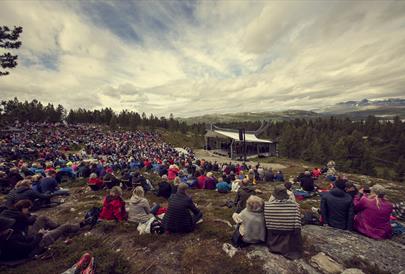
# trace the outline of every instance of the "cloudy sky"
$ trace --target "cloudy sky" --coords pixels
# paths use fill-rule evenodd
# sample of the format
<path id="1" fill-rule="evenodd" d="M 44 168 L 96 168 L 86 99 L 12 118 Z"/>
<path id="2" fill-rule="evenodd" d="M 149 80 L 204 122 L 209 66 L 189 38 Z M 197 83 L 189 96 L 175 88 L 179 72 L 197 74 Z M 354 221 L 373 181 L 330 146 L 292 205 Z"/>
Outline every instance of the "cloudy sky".
<path id="1" fill-rule="evenodd" d="M 405 97 L 405 1 L 323 1 L 286 1 L 282 2 L 268 1 L 255 2 L 241 1 L 103 1 L 92 2 L 88 1 L 0 1 L 0 25 L 23 25 L 22 46 L 18 51 L 20 64 L 8 76 L 0 78 L 0 98 L 38 99 L 44 102 L 60 103 L 69 108 L 84 107 L 94 109 L 108 106 L 116 110 L 127 109 L 159 115 L 194 116 L 209 113 L 223 113 L 249 111 L 273 111 L 289 109 L 313 109 L 347 100 Z"/>

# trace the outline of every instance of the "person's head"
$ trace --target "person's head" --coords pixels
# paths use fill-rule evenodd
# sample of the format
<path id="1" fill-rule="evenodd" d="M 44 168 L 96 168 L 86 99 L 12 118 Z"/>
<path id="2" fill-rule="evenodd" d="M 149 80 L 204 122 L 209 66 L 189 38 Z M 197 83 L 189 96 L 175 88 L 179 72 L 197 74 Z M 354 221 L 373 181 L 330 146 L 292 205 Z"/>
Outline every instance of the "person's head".
<path id="1" fill-rule="evenodd" d="M 246 203 L 247 210 L 253 212 L 261 212 L 263 209 L 263 203 L 264 205 L 263 199 L 255 195 L 251 195 L 248 199 Z"/>
<path id="2" fill-rule="evenodd" d="M 173 182 L 174 185 L 178 185 L 182 182 L 181 181 L 180 177 L 175 177 L 174 181 Z"/>
<path id="3" fill-rule="evenodd" d="M 97 174 L 95 173 L 91 173 L 89 178 L 92 179 L 93 179 L 97 178 Z"/>
<path id="4" fill-rule="evenodd" d="M 287 200 L 289 197 L 287 191 L 287 190 L 284 185 L 277 185 L 274 189 L 272 194 L 275 199 L 278 200 Z"/>
<path id="5" fill-rule="evenodd" d="M 33 204 L 30 200 L 26 199 L 22 200 L 21 200 L 14 204 L 14 208 L 23 213 L 24 214 L 28 214 L 29 212 L 29 211 L 33 205 Z"/>
<path id="6" fill-rule="evenodd" d="M 47 176 L 52 177 L 54 177 L 56 174 L 55 170 L 48 170 L 47 172 Z"/>
<path id="7" fill-rule="evenodd" d="M 374 194 L 379 198 L 384 198 L 386 192 L 385 188 L 381 185 L 379 184 L 377 184 L 373 186 L 372 185 L 371 192 Z"/>
<path id="8" fill-rule="evenodd" d="M 180 183 L 178 186 L 177 193 L 186 193 L 187 189 L 188 189 L 188 185 L 184 183 Z"/>
<path id="9" fill-rule="evenodd" d="M 290 190 L 292 186 L 292 183 L 289 181 L 288 181 L 284 183 L 284 187 L 288 190 Z"/>
<path id="10" fill-rule="evenodd" d="M 213 173 L 212 172 L 208 172 L 206 176 L 211 178 L 212 176 L 213 178 Z"/>
<path id="11" fill-rule="evenodd" d="M 136 196 L 137 197 L 144 197 L 144 191 L 143 187 L 139 186 L 138 186 L 133 190 L 132 197 Z"/>
<path id="12" fill-rule="evenodd" d="M 122 194 L 122 190 L 119 186 L 115 186 L 113 187 L 112 187 L 110 191 L 110 195 L 116 197 L 120 197 Z"/>
<path id="13" fill-rule="evenodd" d="M 167 175 L 162 175 L 162 179 L 163 181 L 167 181 L 168 178 Z"/>
<path id="14" fill-rule="evenodd" d="M 33 182 L 37 182 L 41 180 L 42 176 L 40 174 L 36 174 L 32 176 L 32 180 Z"/>
<path id="15" fill-rule="evenodd" d="M 25 179 L 20 181 L 15 185 L 16 190 L 17 189 L 25 187 L 31 187 L 31 180 Z"/>
<path id="16" fill-rule="evenodd" d="M 335 186 L 337 188 L 343 190 L 345 190 L 346 186 L 346 181 L 342 179 L 338 179 L 337 181 L 336 179 Z"/>
<path id="17" fill-rule="evenodd" d="M 308 176 L 311 175 L 311 174 L 309 170 L 305 170 L 304 173 L 304 175 Z"/>
<path id="18" fill-rule="evenodd" d="M 371 191 L 369 185 L 365 185 L 363 188 L 363 193 L 368 194 L 370 194 Z"/>
<path id="19" fill-rule="evenodd" d="M 246 178 L 245 178 L 241 181 L 241 185 L 243 186 L 247 186 L 249 182 L 250 181 Z"/>

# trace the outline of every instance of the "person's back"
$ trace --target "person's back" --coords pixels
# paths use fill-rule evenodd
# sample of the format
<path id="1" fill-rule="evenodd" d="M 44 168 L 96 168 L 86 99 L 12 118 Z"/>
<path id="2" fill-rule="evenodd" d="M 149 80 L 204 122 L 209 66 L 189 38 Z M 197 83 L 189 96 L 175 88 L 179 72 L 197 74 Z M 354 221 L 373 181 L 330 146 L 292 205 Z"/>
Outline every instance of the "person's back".
<path id="1" fill-rule="evenodd" d="M 352 230 L 353 224 L 353 218 L 354 214 L 353 209 L 353 204 L 351 196 L 344 191 L 344 185 L 343 189 L 338 187 L 334 188 L 327 193 L 323 194 L 321 200 L 321 212 L 323 223 L 335 228 Z"/>
<path id="2" fill-rule="evenodd" d="M 301 177 L 300 181 L 302 189 L 305 191 L 310 192 L 314 191 L 314 181 L 311 176 L 312 175 L 306 174 L 305 175 Z"/>
<path id="3" fill-rule="evenodd" d="M 205 175 L 202 175 L 197 178 L 198 180 L 198 188 L 200 189 L 204 189 L 205 187 L 205 185 L 207 178 Z"/>
<path id="4" fill-rule="evenodd" d="M 55 178 L 51 177 L 45 177 L 40 180 L 40 185 L 39 190 L 43 193 L 51 193 L 56 191 L 57 190 L 58 184 Z"/>
<path id="5" fill-rule="evenodd" d="M 148 221 L 153 216 L 150 211 L 150 206 L 148 200 L 144 197 L 144 193 L 143 188 L 139 186 L 135 188 L 132 197 L 127 201 L 128 211 L 128 220 L 133 222 L 140 223 L 144 223 Z"/>
<path id="6" fill-rule="evenodd" d="M 219 182 L 216 186 L 217 191 L 220 193 L 228 193 L 231 189 L 231 185 L 224 181 L 220 181 L 222 182 Z"/>
<path id="7" fill-rule="evenodd" d="M 251 186 L 248 186 L 246 182 L 243 182 L 247 179 L 244 179 L 242 183 L 244 184 L 238 189 L 237 194 L 235 199 L 236 207 L 236 213 L 240 213 L 246 206 L 246 202 L 247 200 L 250 196 L 255 194 L 255 188 Z"/>
<path id="8" fill-rule="evenodd" d="M 105 197 L 103 203 L 103 207 L 99 217 L 100 219 L 111 220 L 122 221 L 127 219 L 127 213 L 125 207 L 125 203 L 121 197 L 122 193 L 122 189 L 116 186 L 115 186 L 110 190 L 110 194 Z"/>
<path id="9" fill-rule="evenodd" d="M 382 197 L 374 196 L 374 195 L 369 197 L 363 196 L 355 206 L 355 212 L 357 212 L 354 221 L 354 228 L 359 232 L 365 235 L 374 239 L 388 239 L 392 237 L 392 228 L 390 222 L 390 217 L 393 210 L 393 205 L 388 201 Z"/>
<path id="10" fill-rule="evenodd" d="M 165 180 L 164 180 L 158 184 L 158 191 L 157 196 L 159 196 L 163 197 L 167 199 L 171 196 L 172 192 L 172 186 Z"/>
<path id="11" fill-rule="evenodd" d="M 216 188 L 217 180 L 217 179 L 210 174 L 210 176 L 208 176 L 205 182 L 205 189 L 214 190 Z"/>
<path id="12" fill-rule="evenodd" d="M 166 230 L 172 233 L 186 233 L 190 232 L 194 230 L 195 223 L 197 219 L 201 218 L 202 214 L 196 207 L 193 202 L 191 198 L 184 192 L 182 190 L 184 183 L 180 184 L 178 192 L 170 197 L 167 212 L 164 217 L 163 222 L 165 229 Z M 191 211 L 194 215 L 194 219 L 191 213 Z"/>

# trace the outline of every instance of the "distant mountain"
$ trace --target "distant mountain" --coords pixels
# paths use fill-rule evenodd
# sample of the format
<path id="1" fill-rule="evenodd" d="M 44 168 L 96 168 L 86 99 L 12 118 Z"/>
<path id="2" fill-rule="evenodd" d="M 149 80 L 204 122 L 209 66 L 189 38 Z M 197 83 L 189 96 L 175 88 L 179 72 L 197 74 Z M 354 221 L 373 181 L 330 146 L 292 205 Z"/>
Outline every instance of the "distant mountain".
<path id="1" fill-rule="evenodd" d="M 270 121 L 281 121 L 290 120 L 298 118 L 315 119 L 313 118 L 334 116 L 339 117 L 347 117 L 354 120 L 364 119 L 371 115 L 384 119 L 390 120 L 395 116 L 401 117 L 401 119 L 405 119 L 405 99 L 397 98 L 389 98 L 391 99 L 379 100 L 371 100 L 365 99 L 358 101 L 351 101 L 343 102 L 315 111 L 295 110 L 291 110 L 275 112 L 246 112 L 238 113 L 216 114 L 209 114 L 200 116 L 185 118 L 177 118 L 181 121 L 185 121 L 187 124 L 202 123 L 212 123 L 243 122 L 263 120 Z"/>
<path id="2" fill-rule="evenodd" d="M 371 100 L 365 99 L 358 101 L 352 101 L 342 102 L 335 105 L 327 107 L 320 112 L 327 114 L 341 114 L 350 112 L 363 111 L 368 111 L 372 114 L 372 110 L 379 110 L 380 114 L 382 109 L 388 109 L 392 110 L 405 107 L 405 99 L 395 98 L 389 98 L 391 99 L 379 100 Z M 392 112 L 391 110 L 387 112 Z"/>

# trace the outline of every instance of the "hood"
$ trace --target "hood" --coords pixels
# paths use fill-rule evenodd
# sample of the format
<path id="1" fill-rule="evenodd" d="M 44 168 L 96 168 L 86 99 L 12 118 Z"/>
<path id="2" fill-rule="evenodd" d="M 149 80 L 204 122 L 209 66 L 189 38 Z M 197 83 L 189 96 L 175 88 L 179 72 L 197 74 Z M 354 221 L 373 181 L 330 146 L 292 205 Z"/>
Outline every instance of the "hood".
<path id="1" fill-rule="evenodd" d="M 338 188 L 332 188 L 334 189 L 330 190 L 330 194 L 337 197 L 342 197 L 346 195 L 346 192 Z"/>
<path id="2" fill-rule="evenodd" d="M 142 201 L 146 198 L 136 196 L 132 196 L 130 199 L 129 201 L 128 199 L 128 203 L 132 204 L 136 205 L 134 204 L 138 204 L 142 202 L 144 202 Z"/>
<path id="3" fill-rule="evenodd" d="M 252 186 L 241 186 L 241 189 L 247 192 L 254 192 L 255 190 L 256 189 Z"/>

